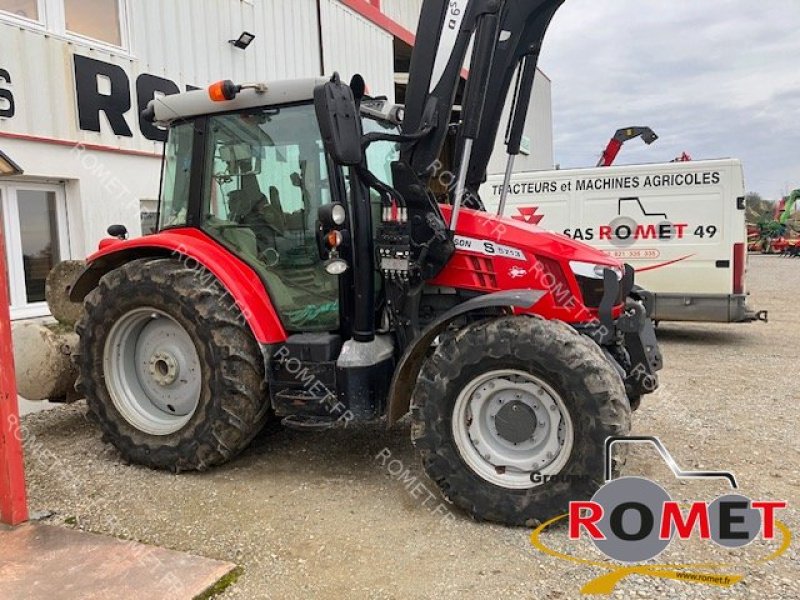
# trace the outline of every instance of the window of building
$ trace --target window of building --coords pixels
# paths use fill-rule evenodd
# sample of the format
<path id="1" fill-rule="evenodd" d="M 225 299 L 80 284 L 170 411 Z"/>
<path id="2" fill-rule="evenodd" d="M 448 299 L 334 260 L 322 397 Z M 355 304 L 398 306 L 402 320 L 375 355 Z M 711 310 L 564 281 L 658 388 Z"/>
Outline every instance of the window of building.
<path id="1" fill-rule="evenodd" d="M 16 17 L 36 21 L 40 21 L 39 6 L 39 0 L 0 0 L 0 11 L 4 11 Z"/>
<path id="2" fill-rule="evenodd" d="M 79 38 L 79 41 L 93 41 L 103 45 L 124 48 L 128 48 L 127 19 L 127 8 L 129 0 L 0 0 L 0 20 L 11 22 L 17 25 L 67 38 Z"/>
<path id="3" fill-rule="evenodd" d="M 120 20 L 120 11 L 119 0 L 64 0 L 65 27 L 68 32 L 73 33 L 96 40 L 103 41 L 118 46 L 122 46 L 122 38 Z"/>
<path id="4" fill-rule="evenodd" d="M 60 186 L 20 183 L 13 185 L 0 185 L 0 213 L 5 240 L 12 318 L 26 318 L 46 315 L 48 311 L 45 299 L 45 284 L 48 273 L 60 261 L 70 258 L 64 189 Z"/>

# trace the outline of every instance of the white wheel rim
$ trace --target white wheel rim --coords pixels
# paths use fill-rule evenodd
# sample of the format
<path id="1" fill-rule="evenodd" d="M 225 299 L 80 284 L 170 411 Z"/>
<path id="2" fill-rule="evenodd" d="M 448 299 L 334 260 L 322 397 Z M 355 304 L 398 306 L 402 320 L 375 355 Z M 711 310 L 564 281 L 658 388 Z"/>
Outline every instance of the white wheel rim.
<path id="1" fill-rule="evenodd" d="M 456 400 L 452 417 L 452 434 L 461 457 L 471 470 L 484 480 L 498 486 L 510 489 L 529 489 L 543 484 L 548 476 L 557 475 L 564 468 L 571 454 L 574 438 L 574 429 L 570 414 L 560 395 L 547 383 L 533 374 L 516 370 L 499 370 L 485 373 L 475 378 L 462 390 Z M 520 429 L 513 424 L 509 425 L 509 415 L 518 415 L 519 421 L 531 422 L 530 437 L 525 430 L 524 441 L 513 437 Z M 497 425 L 499 416 L 504 423 L 505 437 Z M 542 475 L 535 483 L 532 478 L 535 472 Z"/>
<path id="2" fill-rule="evenodd" d="M 128 423 L 144 433 L 161 436 L 172 434 L 185 426 L 197 410 L 202 386 L 202 369 L 195 345 L 185 328 L 172 317 L 157 309 L 142 307 L 126 313 L 112 327 L 105 344 L 103 360 L 106 386 L 114 406 Z"/>

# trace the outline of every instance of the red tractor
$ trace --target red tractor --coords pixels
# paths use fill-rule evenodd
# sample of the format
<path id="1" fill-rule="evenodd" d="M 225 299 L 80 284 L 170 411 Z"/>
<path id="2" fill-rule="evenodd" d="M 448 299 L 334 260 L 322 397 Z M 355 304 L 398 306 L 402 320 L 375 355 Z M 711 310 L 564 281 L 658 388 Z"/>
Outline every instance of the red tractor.
<path id="1" fill-rule="evenodd" d="M 227 80 L 203 90 L 155 99 L 144 116 L 170 129 L 165 151 L 157 234 L 128 241 L 123 226 L 114 226 L 72 288 L 71 299 L 84 301 L 85 314 L 80 323 L 80 388 L 107 439 L 131 462 L 174 471 L 201 470 L 230 461 L 270 420 L 297 429 L 322 429 L 359 421 L 385 420 L 390 426 L 410 411 L 412 438 L 427 472 L 444 494 L 475 517 L 520 525 L 561 513 L 569 501 L 589 497 L 604 480 L 603 444 L 607 437 L 629 432 L 631 411 L 656 385 L 662 357 L 645 306 L 648 294 L 634 287 L 633 269 L 588 246 L 521 222 L 486 214 L 477 198 L 514 71 L 534 69 L 545 30 L 562 0 L 427 0 L 423 6 L 405 108 L 365 97 L 363 81 L 309 80 L 237 85 Z M 437 160 L 447 134 L 462 65 L 473 34 L 475 50 L 458 130 L 460 154 L 449 205 L 436 203 L 429 184 L 443 169 Z"/>

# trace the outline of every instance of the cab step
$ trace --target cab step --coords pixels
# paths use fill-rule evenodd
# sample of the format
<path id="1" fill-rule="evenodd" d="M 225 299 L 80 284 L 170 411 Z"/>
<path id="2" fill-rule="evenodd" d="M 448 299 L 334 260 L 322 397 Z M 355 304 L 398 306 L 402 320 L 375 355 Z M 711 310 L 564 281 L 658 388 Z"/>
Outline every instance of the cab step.
<path id="1" fill-rule="evenodd" d="M 330 429 L 336 426 L 337 420 L 330 417 L 309 416 L 299 415 L 292 415 L 284 418 L 281 423 L 286 428 L 299 431 L 322 431 Z"/>

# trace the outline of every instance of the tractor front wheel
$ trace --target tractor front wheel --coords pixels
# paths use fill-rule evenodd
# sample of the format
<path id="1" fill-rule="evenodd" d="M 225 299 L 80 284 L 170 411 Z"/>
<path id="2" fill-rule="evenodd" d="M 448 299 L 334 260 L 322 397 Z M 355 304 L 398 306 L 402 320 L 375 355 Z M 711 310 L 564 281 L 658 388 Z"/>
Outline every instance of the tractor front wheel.
<path id="1" fill-rule="evenodd" d="M 268 417 L 269 405 L 260 349 L 235 303 L 227 297 L 224 288 L 206 273 L 187 267 L 177 259 L 138 259 L 108 273 L 85 299 L 85 313 L 77 327 L 80 337 L 78 389 L 85 394 L 89 409 L 103 430 L 105 440 L 111 442 L 129 462 L 175 471 L 200 470 L 226 462 L 248 445 Z"/>
<path id="2" fill-rule="evenodd" d="M 412 438 L 420 452 L 426 473 L 440 488 L 443 494 L 474 517 L 511 525 L 532 525 L 566 512 L 570 501 L 588 499 L 604 481 L 604 446 L 607 436 L 626 434 L 630 429 L 630 410 L 622 379 L 597 345 L 564 323 L 533 317 L 502 317 L 469 326 L 456 335 L 443 340 L 420 372 L 414 396 Z"/>

